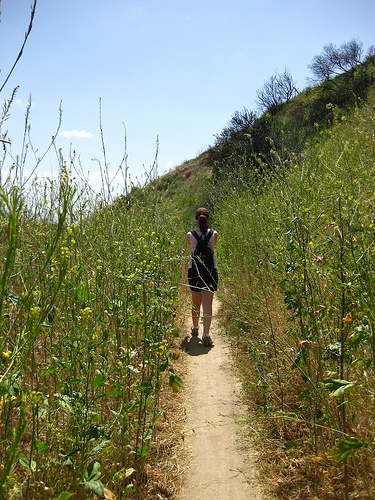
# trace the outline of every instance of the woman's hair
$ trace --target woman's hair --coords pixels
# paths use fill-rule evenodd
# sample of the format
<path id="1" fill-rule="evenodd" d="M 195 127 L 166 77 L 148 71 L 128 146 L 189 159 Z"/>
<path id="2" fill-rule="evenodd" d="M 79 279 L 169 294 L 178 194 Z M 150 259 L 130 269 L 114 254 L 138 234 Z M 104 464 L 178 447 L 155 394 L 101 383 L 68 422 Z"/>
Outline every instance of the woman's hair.
<path id="1" fill-rule="evenodd" d="M 208 227 L 209 212 L 206 208 L 202 207 L 197 209 L 195 216 L 196 219 L 201 232 L 204 234 L 207 232 L 209 225 Z"/>

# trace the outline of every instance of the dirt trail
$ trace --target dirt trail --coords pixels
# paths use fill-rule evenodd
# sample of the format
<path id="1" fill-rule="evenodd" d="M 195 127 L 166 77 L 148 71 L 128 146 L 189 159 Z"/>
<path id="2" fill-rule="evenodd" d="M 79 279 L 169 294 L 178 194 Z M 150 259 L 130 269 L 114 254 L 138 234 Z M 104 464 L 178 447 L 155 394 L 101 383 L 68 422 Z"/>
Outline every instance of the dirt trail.
<path id="1" fill-rule="evenodd" d="M 230 499 L 241 500 L 261 500 L 261 495 L 256 483 L 255 471 L 246 442 L 241 435 L 241 425 L 238 421 L 245 411 L 240 399 L 241 385 L 234 375 L 228 342 L 224 335 L 220 330 L 218 317 L 216 319 L 217 303 L 215 299 L 211 332 L 215 347 L 206 347 L 195 337 L 187 337 L 182 346 L 186 351 L 188 370 L 184 383 L 185 387 L 187 418 L 185 432 L 185 443 L 191 455 L 186 480 L 178 500 L 226 500 Z M 200 325 L 199 339 L 202 334 L 202 325 Z M 191 330 L 189 321 L 187 331 Z"/>

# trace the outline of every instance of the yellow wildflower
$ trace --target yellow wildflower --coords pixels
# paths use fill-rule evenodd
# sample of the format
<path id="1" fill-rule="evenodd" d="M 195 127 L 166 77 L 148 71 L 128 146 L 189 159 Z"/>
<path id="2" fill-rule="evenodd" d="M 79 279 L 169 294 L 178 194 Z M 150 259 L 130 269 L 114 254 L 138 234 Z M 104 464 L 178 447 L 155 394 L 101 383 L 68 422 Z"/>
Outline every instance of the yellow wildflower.
<path id="1" fill-rule="evenodd" d="M 82 311 L 81 311 L 83 315 L 87 317 L 91 315 L 92 313 L 92 309 L 89 307 L 84 308 Z"/>
<path id="2" fill-rule="evenodd" d="M 62 248 L 61 246 L 61 254 L 62 258 L 64 258 L 68 259 L 70 256 L 70 251 L 68 247 L 63 246 Z"/>

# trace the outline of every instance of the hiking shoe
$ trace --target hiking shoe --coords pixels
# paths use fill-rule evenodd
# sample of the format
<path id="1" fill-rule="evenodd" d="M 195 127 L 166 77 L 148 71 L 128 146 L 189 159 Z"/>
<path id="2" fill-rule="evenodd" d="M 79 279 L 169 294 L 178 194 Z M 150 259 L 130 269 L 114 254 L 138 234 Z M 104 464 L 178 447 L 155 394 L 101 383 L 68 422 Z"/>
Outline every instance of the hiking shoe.
<path id="1" fill-rule="evenodd" d="M 199 331 L 198 327 L 193 327 L 192 325 L 191 330 L 191 335 L 194 336 L 198 336 L 198 329 Z"/>
<path id="2" fill-rule="evenodd" d="M 202 341 L 205 346 L 212 346 L 213 344 L 212 340 L 209 335 L 205 335 L 204 337 L 203 335 Z"/>

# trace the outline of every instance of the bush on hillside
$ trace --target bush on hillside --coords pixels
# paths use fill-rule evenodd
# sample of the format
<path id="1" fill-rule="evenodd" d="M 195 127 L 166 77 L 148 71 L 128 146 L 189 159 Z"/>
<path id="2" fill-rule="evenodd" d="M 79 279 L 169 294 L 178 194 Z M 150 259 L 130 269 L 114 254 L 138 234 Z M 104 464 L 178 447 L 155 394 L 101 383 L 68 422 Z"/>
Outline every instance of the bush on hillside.
<path id="1" fill-rule="evenodd" d="M 267 80 L 262 88 L 257 91 L 257 101 L 261 110 L 266 111 L 277 110 L 283 103 L 288 102 L 298 93 L 296 85 L 290 72 L 285 67 L 283 74 L 276 73 Z"/>

